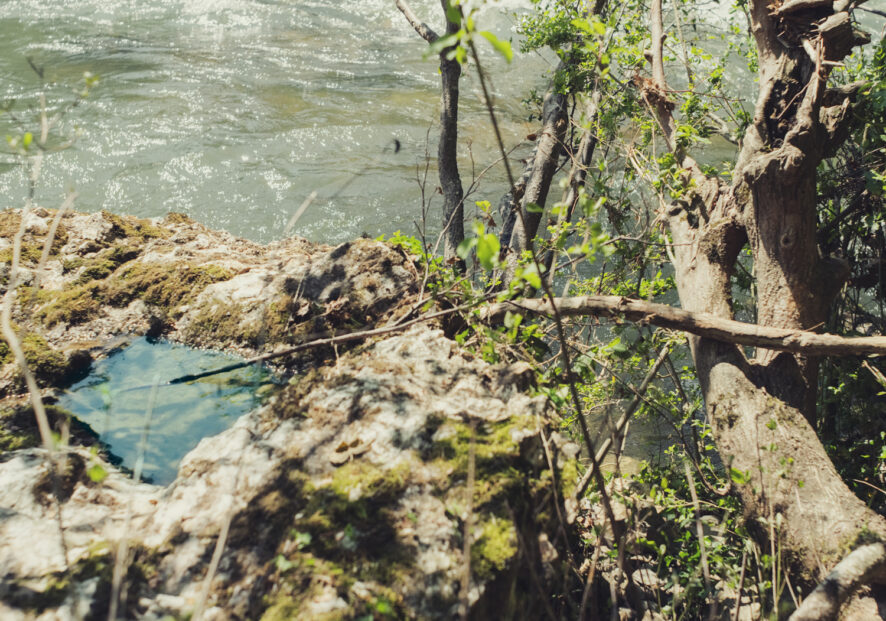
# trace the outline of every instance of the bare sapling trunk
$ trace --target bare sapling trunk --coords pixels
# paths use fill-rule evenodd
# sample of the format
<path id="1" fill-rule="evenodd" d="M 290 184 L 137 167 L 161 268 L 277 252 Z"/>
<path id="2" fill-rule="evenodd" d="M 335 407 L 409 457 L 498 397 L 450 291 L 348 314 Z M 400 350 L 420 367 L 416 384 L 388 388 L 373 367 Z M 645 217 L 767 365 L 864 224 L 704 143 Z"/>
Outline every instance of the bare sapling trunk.
<path id="1" fill-rule="evenodd" d="M 443 204 L 442 230 L 444 258 L 447 262 L 463 268 L 463 263 L 457 254 L 457 250 L 464 238 L 464 193 L 457 162 L 459 92 L 459 82 L 461 75 L 461 66 L 457 60 L 447 58 L 451 48 L 444 48 L 439 55 L 440 61 L 441 87 L 440 137 L 438 147 L 438 171 Z M 396 5 L 416 32 L 430 44 L 438 40 L 440 36 L 425 23 L 420 21 L 405 0 L 397 0 Z M 460 26 L 447 19 L 446 35 L 455 34 Z M 450 0 L 440 0 L 445 16 L 451 4 Z"/>
<path id="2" fill-rule="evenodd" d="M 457 251 L 458 247 L 464 239 L 464 194 L 457 161 L 459 86 L 461 74 L 461 66 L 457 60 L 446 58 L 449 48 L 440 53 L 440 68 L 442 84 L 441 109 L 440 117 L 441 129 L 438 151 L 438 162 L 439 176 L 443 198 L 444 256 L 446 261 L 457 261 L 463 268 L 463 262 L 458 258 Z M 458 31 L 459 26 L 447 20 L 447 35 Z M 450 0 L 441 0 L 445 12 Z"/>
<path id="3" fill-rule="evenodd" d="M 560 157 L 564 150 L 564 144 L 568 122 L 567 96 L 557 91 L 553 81 L 544 98 L 541 130 L 538 135 L 536 145 L 516 188 L 511 188 L 501 204 L 504 236 L 503 243 L 509 249 L 504 279 L 505 284 L 512 279 L 519 257 L 526 251 L 537 234 L 542 217 L 542 210 L 546 202 L 553 178 L 557 171 Z M 516 213 L 517 208 L 522 211 L 522 217 Z"/>

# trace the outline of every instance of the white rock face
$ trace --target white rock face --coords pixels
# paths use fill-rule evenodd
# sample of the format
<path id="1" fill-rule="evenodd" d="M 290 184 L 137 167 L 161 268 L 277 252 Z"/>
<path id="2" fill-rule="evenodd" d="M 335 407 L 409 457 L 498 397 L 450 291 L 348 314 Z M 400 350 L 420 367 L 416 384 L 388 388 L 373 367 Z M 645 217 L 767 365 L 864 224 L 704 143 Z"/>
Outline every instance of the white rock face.
<path id="1" fill-rule="evenodd" d="M 140 587 L 138 599 L 128 613 L 134 618 L 152 619 L 189 614 L 198 603 L 208 562 L 219 534 L 230 523 L 229 535 L 208 604 L 217 618 L 250 618 L 261 611 L 270 588 L 266 577 L 274 558 L 292 547 L 289 530 L 307 530 L 310 496 L 280 497 L 280 480 L 297 475 L 317 494 L 337 494 L 356 511 L 377 501 L 379 477 L 390 475 L 398 482 L 382 513 L 394 527 L 392 543 L 408 556 L 401 577 L 391 583 L 379 583 L 364 575 L 354 593 L 343 593 L 334 578 L 311 587 L 299 610 L 305 615 L 357 610 L 362 593 L 390 589 L 404 614 L 445 619 L 454 614 L 463 567 L 460 515 L 446 504 L 464 495 L 464 480 L 453 472 L 456 463 L 440 458 L 435 441 L 449 447 L 467 420 L 475 421 L 477 441 L 512 414 L 521 420 L 497 448 L 503 468 L 520 466 L 540 427 L 546 424 L 544 398 L 527 398 L 512 384 L 501 384 L 497 378 L 513 376 L 462 355 L 440 331 L 418 326 L 405 333 L 385 339 L 358 353 L 346 355 L 302 386 L 289 386 L 264 407 L 246 415 L 224 433 L 203 440 L 181 463 L 178 479 L 166 488 L 135 483 L 106 464 L 110 476 L 96 484 L 82 473 L 91 463 L 88 451 L 72 449 L 68 467 L 81 474 L 63 485 L 62 519 L 69 563 L 79 567 L 98 554 L 101 558 L 126 535 L 130 547 L 140 549 L 156 570 L 155 580 Z M 59 530 L 43 452 L 30 450 L 14 453 L 0 468 L 0 563 L 5 569 L 0 595 L 20 590 L 22 583 L 48 581 L 63 570 Z M 326 554 L 320 548 L 340 548 L 344 558 L 365 548 L 375 551 L 374 535 L 346 522 L 328 530 L 337 543 L 307 544 L 304 549 L 318 564 L 318 577 Z M 107 588 L 78 591 L 52 610 L 53 618 L 73 618 L 75 607 L 100 609 Z M 0 610 L 10 618 L 26 618 L 28 598 L 11 599 L 21 606 Z M 474 579 L 472 599 L 481 597 L 491 576 Z M 482 524 L 487 509 L 476 507 L 474 520 Z M 283 529 L 269 525 L 283 517 L 291 525 Z M 294 588 L 281 575 L 276 589 Z M 450 433 L 431 433 L 449 427 Z"/>
<path id="2" fill-rule="evenodd" d="M 466 563 L 463 538 L 467 519 L 473 521 L 469 601 L 488 611 L 517 588 L 512 564 L 542 557 L 537 541 L 559 541 L 559 534 L 543 538 L 535 513 L 555 514 L 550 492 L 536 498 L 536 482 L 546 466 L 538 434 L 549 425 L 545 398 L 523 394 L 534 373 L 526 364 L 495 368 L 463 352 L 437 328 L 419 326 L 374 342 L 356 342 L 293 364 L 310 370 L 220 435 L 205 439 L 181 461 L 178 478 L 165 488 L 135 482 L 82 447 L 68 450 L 53 482 L 44 453 L 34 448 L 0 455 L 0 619 L 53 619 L 107 618 L 115 550 L 130 549 L 126 607 L 120 618 L 153 619 L 190 616 L 202 601 L 204 619 L 311 618 L 323 615 L 361 617 L 387 605 L 397 617 L 447 619 L 457 616 Z M 62 221 L 66 242 L 51 258 L 42 288 L 49 301 L 35 312 L 18 314 L 22 329 L 43 335 L 51 346 L 64 351 L 106 346 L 116 338 L 159 331 L 174 340 L 254 354 L 277 350 L 319 330 L 342 332 L 385 324 L 414 306 L 420 277 L 409 257 L 382 242 L 359 240 L 332 248 L 292 239 L 262 246 L 207 229 L 179 215 L 158 223 L 101 214 L 66 214 Z M 202 270 L 221 270 L 225 276 L 178 291 L 165 273 L 133 290 L 130 275 L 160 265 L 182 279 Z M 52 307 L 52 293 L 81 294 L 62 303 L 88 308 L 83 314 L 48 325 L 40 324 L 41 311 Z M 38 236 L 52 216 L 43 210 L 26 223 Z M 560 436 L 551 439 L 559 457 L 578 453 Z M 218 567 L 210 585 L 205 580 L 220 537 Z M 0 393 L 14 385 L 6 367 L 0 374 Z M 97 464 L 109 474 L 98 483 L 87 474 Z M 472 490 L 465 484 L 470 462 L 477 475 Z M 538 575 L 563 575 L 558 568 Z"/>

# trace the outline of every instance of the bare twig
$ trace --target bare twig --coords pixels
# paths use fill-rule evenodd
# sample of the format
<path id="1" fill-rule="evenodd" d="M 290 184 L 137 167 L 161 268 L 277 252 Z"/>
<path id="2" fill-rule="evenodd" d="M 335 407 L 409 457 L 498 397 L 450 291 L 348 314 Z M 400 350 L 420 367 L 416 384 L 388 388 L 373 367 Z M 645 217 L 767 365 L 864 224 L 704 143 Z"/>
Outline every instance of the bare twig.
<path id="1" fill-rule="evenodd" d="M 131 495 L 127 505 L 122 536 L 117 546 L 114 569 L 112 579 L 112 589 L 108 617 L 108 621 L 116 621 L 120 609 L 125 610 L 126 604 L 125 590 L 122 590 L 123 582 L 129 563 L 129 544 L 128 535 L 131 521 L 133 506 L 133 499 Z M 133 479 L 136 483 L 140 482 L 147 448 L 151 422 L 159 384 L 159 375 L 154 375 L 151 392 L 148 399 L 137 457 L 133 474 Z"/>
<path id="2" fill-rule="evenodd" d="M 181 384 L 228 372 L 270 360 L 283 357 L 318 347 L 333 346 L 342 343 L 356 341 L 401 331 L 415 325 L 460 312 L 473 309 L 480 303 L 494 297 L 496 293 L 491 293 L 479 300 L 452 308 L 424 315 L 408 321 L 401 323 L 368 330 L 338 335 L 334 335 L 330 332 L 315 333 L 307 336 L 310 340 L 295 346 L 261 355 L 236 363 L 205 372 L 180 376 L 161 385 L 166 386 Z M 120 392 L 129 392 L 151 388 L 150 383 L 126 389 Z"/>
<path id="3" fill-rule="evenodd" d="M 473 522 L 473 500 L 475 480 L 475 445 L 476 421 L 472 418 L 469 423 L 470 435 L 469 453 L 468 458 L 466 488 L 463 551 L 463 567 L 460 597 L 460 614 L 462 621 L 467 621 L 470 617 L 471 554 Z"/>
<path id="4" fill-rule="evenodd" d="M 708 619 L 712 620 L 717 618 L 717 602 L 716 595 L 712 590 L 710 570 L 709 566 L 705 542 L 704 529 L 701 520 L 701 514 L 700 507 L 695 487 L 695 482 L 688 463 L 684 462 L 685 473 L 693 504 L 696 527 L 696 531 L 699 543 L 701 568 L 705 583 L 709 607 Z"/>

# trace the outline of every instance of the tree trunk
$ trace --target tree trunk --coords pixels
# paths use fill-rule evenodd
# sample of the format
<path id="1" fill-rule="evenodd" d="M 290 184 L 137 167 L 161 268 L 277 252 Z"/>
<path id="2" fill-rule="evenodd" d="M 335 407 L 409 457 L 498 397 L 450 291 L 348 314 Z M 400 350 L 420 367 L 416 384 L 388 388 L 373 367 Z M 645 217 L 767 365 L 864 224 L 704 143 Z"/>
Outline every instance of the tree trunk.
<path id="1" fill-rule="evenodd" d="M 464 262 L 457 256 L 457 249 L 464 238 L 464 194 L 457 161 L 459 82 L 461 75 L 461 65 L 455 60 L 446 59 L 452 48 L 446 48 L 439 53 L 442 86 L 441 99 L 441 130 L 438 148 L 438 172 L 440 183 L 440 190 L 443 196 L 443 210 L 442 233 L 444 245 L 444 257 L 447 263 L 455 265 L 457 269 L 464 270 Z M 396 5 L 415 31 L 430 44 L 439 40 L 439 35 L 425 23 L 418 18 L 405 0 L 396 0 Z M 455 34 L 460 27 L 447 18 L 446 35 Z M 450 6 L 451 0 L 440 0 L 445 16 Z"/>
<path id="2" fill-rule="evenodd" d="M 653 0 L 653 84 L 642 93 L 658 116 L 668 142 L 686 171 L 686 196 L 665 208 L 672 236 L 677 287 L 684 309 L 708 312 L 724 318 L 732 318 L 730 277 L 738 254 L 746 241 L 753 253 L 758 295 L 757 314 L 760 325 L 810 330 L 825 320 L 827 311 L 848 272 L 840 261 L 820 257 L 816 241 L 816 169 L 824 157 L 833 152 L 843 138 L 851 93 L 835 98 L 826 88 L 828 68 L 817 58 L 810 58 L 807 48 L 830 59 L 828 39 L 816 34 L 816 25 L 782 22 L 765 0 L 751 0 L 751 29 L 758 43 L 760 90 L 753 123 L 745 136 L 731 186 L 702 174 L 698 165 L 675 145 L 673 120 L 662 68 L 661 0 Z M 776 545 L 795 572 L 793 578 L 807 586 L 819 580 L 849 551 L 873 537 L 886 537 L 886 521 L 861 502 L 841 479 L 810 424 L 815 414 L 817 361 L 801 355 L 760 350 L 750 361 L 737 346 L 692 336 L 690 342 L 713 433 L 724 463 L 732 472 L 750 524 L 758 534 Z M 827 17 L 816 13 L 810 21 Z"/>
<path id="3" fill-rule="evenodd" d="M 503 214 L 503 226 L 508 246 L 503 281 L 506 286 L 512 279 L 519 259 L 525 250 L 530 249 L 532 241 L 537 234 L 542 215 L 541 210 L 545 205 L 552 180 L 557 170 L 568 124 L 567 96 L 556 91 L 553 82 L 544 97 L 542 128 L 537 139 L 537 144 L 521 178 L 503 199 L 499 208 L 506 210 Z M 520 201 L 515 200 L 515 192 L 523 195 Z"/>
<path id="4" fill-rule="evenodd" d="M 458 257 L 456 250 L 464 239 L 464 193 L 457 162 L 459 84 L 461 73 L 461 65 L 455 60 L 449 60 L 445 57 L 451 49 L 447 48 L 440 53 L 440 68 L 442 85 L 441 112 L 440 116 L 441 130 L 438 148 L 438 169 L 443 201 L 444 258 L 448 262 L 454 262 L 463 267 L 463 263 Z M 457 32 L 460 26 L 447 20 L 447 35 Z M 445 12 L 449 4 L 449 0 L 440 0 Z"/>

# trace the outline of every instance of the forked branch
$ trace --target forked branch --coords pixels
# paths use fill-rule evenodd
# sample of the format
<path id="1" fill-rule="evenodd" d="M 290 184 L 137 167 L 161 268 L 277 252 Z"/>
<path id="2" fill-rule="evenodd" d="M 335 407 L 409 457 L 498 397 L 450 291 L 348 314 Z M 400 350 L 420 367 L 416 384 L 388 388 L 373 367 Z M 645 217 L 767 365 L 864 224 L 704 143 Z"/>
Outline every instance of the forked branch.
<path id="1" fill-rule="evenodd" d="M 396 0 L 396 5 L 416 32 L 429 43 L 433 43 L 440 37 L 437 33 L 425 23 L 420 20 L 405 0 Z"/>

